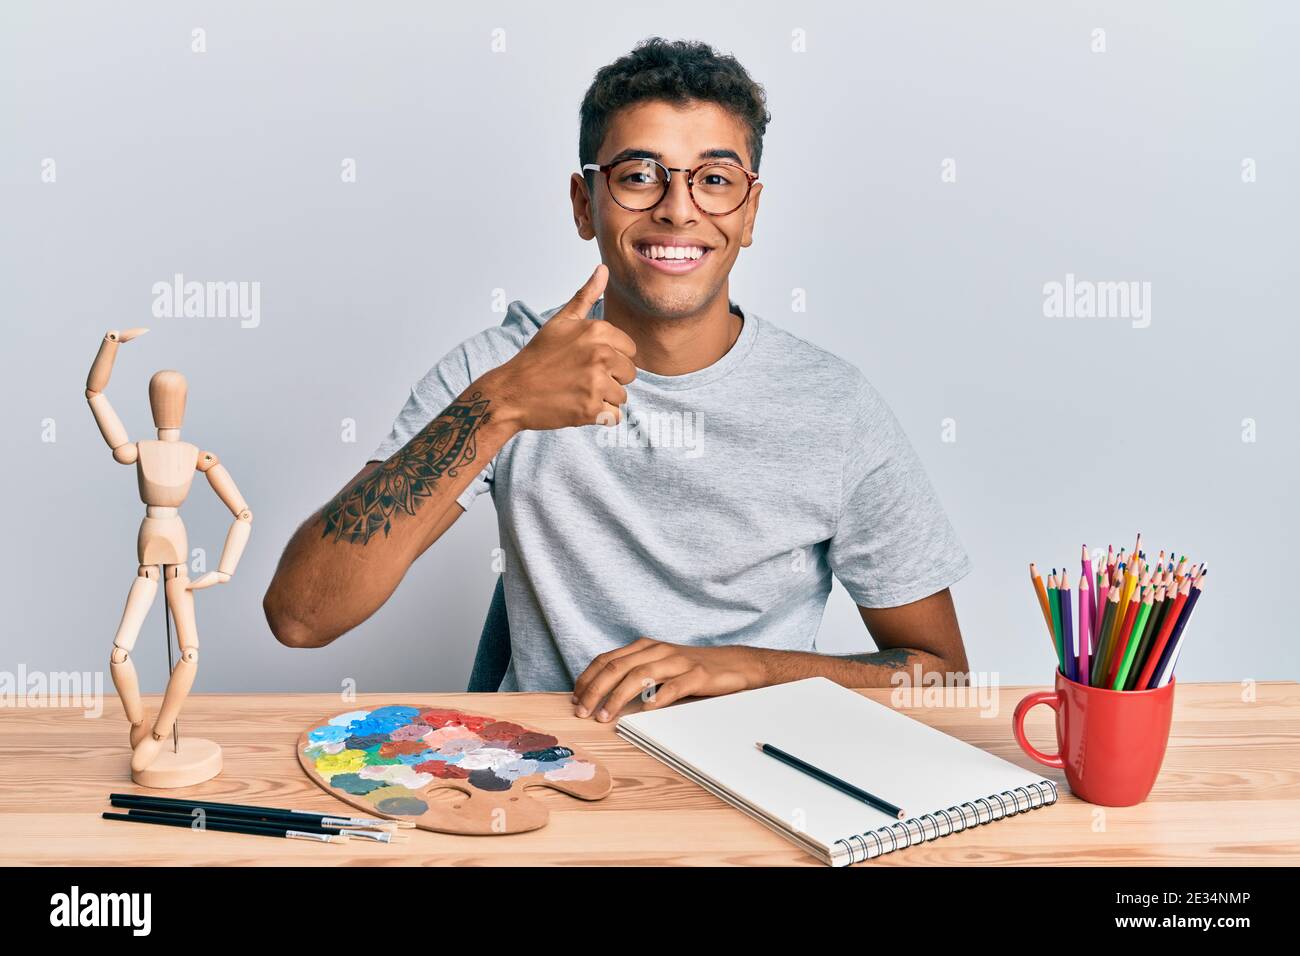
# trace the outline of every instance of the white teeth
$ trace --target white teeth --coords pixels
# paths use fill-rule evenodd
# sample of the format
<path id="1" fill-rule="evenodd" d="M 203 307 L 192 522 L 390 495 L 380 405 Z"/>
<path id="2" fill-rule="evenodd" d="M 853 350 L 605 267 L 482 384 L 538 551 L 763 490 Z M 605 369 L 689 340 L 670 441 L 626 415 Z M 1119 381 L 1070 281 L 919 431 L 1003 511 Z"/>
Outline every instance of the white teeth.
<path id="1" fill-rule="evenodd" d="M 701 247 L 691 247 L 651 245 L 638 247 L 638 250 L 649 258 L 674 260 L 679 259 L 688 259 L 695 260 L 701 258 L 706 251 Z"/>

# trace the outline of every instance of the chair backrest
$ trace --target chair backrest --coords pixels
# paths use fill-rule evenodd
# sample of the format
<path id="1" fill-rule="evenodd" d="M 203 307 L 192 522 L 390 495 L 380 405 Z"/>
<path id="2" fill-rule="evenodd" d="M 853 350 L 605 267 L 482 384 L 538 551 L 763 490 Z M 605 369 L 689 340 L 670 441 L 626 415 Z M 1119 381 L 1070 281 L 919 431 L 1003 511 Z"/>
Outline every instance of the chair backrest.
<path id="1" fill-rule="evenodd" d="M 502 579 L 499 575 L 483 627 L 467 688 L 468 692 L 497 692 L 509 665 L 511 653 L 510 633 Z"/>

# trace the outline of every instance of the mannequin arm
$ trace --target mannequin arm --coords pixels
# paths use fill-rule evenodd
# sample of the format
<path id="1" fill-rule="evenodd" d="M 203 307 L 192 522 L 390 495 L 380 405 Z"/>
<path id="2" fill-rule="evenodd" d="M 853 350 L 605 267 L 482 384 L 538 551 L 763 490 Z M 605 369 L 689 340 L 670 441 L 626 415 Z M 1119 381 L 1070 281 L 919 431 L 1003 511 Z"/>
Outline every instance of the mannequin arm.
<path id="1" fill-rule="evenodd" d="M 230 475 L 214 453 L 204 451 L 199 457 L 196 469 L 205 473 L 212 489 L 233 514 L 234 518 L 227 535 L 217 571 L 206 573 L 190 585 L 190 590 L 202 589 L 214 584 L 227 582 L 233 576 L 251 533 L 252 514 Z"/>
<path id="2" fill-rule="evenodd" d="M 88 376 L 85 394 L 100 431 L 106 442 L 113 451 L 115 460 L 125 464 L 134 463 L 137 453 L 134 445 L 130 440 L 125 428 L 104 393 L 110 379 L 119 344 L 146 333 L 148 329 L 136 328 L 120 332 L 114 329 L 106 333 Z"/>

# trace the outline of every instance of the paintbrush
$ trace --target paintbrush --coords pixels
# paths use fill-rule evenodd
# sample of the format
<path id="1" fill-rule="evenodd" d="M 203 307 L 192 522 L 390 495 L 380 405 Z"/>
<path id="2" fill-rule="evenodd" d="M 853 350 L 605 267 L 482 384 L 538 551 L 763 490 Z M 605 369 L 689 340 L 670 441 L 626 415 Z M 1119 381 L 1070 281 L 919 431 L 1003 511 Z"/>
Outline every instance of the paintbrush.
<path id="1" fill-rule="evenodd" d="M 290 823 L 282 821 L 254 820 L 242 817 L 225 816 L 218 812 L 204 812 L 203 817 L 196 817 L 190 813 L 182 811 L 172 812 L 132 806 L 128 812 L 129 816 L 162 821 L 180 820 L 196 829 L 202 829 L 212 822 L 263 827 L 287 827 L 299 832 L 341 835 L 371 842 L 391 843 L 395 836 L 391 831 L 384 830 L 338 827 L 300 823 Z M 396 835 L 397 840 L 407 839 L 404 835 Z"/>
<path id="2" fill-rule="evenodd" d="M 406 828 L 415 826 L 413 822 L 381 819 L 338 816 L 309 811 L 302 811 L 279 808 L 121 793 L 110 793 L 110 801 L 114 806 L 145 807 L 158 810 L 189 811 L 200 809 L 207 813 L 216 813 L 253 820 L 272 821 L 289 824 L 309 824 L 323 826 L 386 829 L 390 827 Z"/>
<path id="3" fill-rule="evenodd" d="M 252 822 L 240 823 L 225 820 L 217 821 L 208 821 L 203 827 L 193 828 L 192 820 L 179 816 L 161 815 L 154 817 L 103 812 L 102 819 L 157 825 L 179 827 L 188 829 L 199 829 L 314 841 L 324 843 L 347 843 L 347 838 L 340 834 L 310 832 L 292 829 L 285 825 L 273 824 L 258 825 Z"/>

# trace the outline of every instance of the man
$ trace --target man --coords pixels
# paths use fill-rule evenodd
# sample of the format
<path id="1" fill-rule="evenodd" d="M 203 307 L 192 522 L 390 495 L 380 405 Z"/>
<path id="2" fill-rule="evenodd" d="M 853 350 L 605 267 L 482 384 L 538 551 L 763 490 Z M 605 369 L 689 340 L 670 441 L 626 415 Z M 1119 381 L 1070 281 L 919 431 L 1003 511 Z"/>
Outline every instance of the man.
<path id="1" fill-rule="evenodd" d="M 700 43 L 651 39 L 597 73 L 581 107 L 580 164 L 569 186 L 577 234 L 597 241 L 602 263 L 567 305 L 538 314 L 520 301 L 510 303 L 505 321 L 454 348 L 419 382 L 371 461 L 293 535 L 264 601 L 268 620 L 279 641 L 297 647 L 323 646 L 370 616 L 389 597 L 409 567 L 482 492 L 490 490 L 498 511 L 512 656 L 500 690 L 572 690 L 576 714 L 609 721 L 638 696 L 652 709 L 685 697 L 716 695 L 820 674 L 851 687 L 887 685 L 898 669 L 965 673 L 968 664 L 948 587 L 970 566 L 913 451 L 890 410 L 855 367 L 742 309 L 729 298 L 728 275 L 741 248 L 751 245 L 763 185 L 755 181 L 768 119 L 763 91 L 736 61 Z M 831 657 L 813 651 L 833 572 L 854 598 L 880 652 Z"/>

